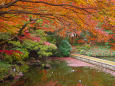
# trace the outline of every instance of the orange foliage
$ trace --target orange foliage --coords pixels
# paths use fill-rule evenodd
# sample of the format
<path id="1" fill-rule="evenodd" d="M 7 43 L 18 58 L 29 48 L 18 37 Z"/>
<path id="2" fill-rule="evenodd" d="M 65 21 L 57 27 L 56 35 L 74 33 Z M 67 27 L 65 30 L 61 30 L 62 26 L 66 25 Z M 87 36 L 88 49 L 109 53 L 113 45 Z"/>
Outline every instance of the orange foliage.
<path id="1" fill-rule="evenodd" d="M 6 32 L 8 31 L 14 33 L 18 32 L 20 28 L 24 25 L 25 21 L 29 21 L 31 19 L 27 16 L 32 14 L 32 18 L 35 19 L 42 19 L 44 20 L 42 26 L 46 26 L 44 25 L 46 24 L 50 25 L 46 28 L 47 27 L 40 27 L 39 25 L 35 25 L 40 29 L 45 29 L 46 31 L 50 31 L 54 32 L 55 31 L 59 34 L 64 37 L 69 33 L 67 32 L 85 31 L 87 30 L 97 37 L 96 41 L 100 42 L 106 40 L 104 41 L 108 41 L 109 37 L 103 33 L 96 30 L 95 28 L 97 24 L 97 22 L 102 22 L 107 18 L 108 21 L 109 19 L 109 25 L 110 23 L 113 27 L 114 25 L 114 19 L 115 21 L 114 12 L 114 0 L 100 0 L 102 1 L 96 0 L 0 0 L 0 32 Z M 32 22 L 31 25 L 32 28 L 34 26 Z M 104 28 L 106 27 L 108 26 L 104 26 Z M 53 22 L 49 21 L 52 20 Z M 48 20 L 49 19 L 51 20 Z"/>
<path id="2" fill-rule="evenodd" d="M 86 42 L 82 39 L 78 40 L 78 43 L 84 43 Z"/>

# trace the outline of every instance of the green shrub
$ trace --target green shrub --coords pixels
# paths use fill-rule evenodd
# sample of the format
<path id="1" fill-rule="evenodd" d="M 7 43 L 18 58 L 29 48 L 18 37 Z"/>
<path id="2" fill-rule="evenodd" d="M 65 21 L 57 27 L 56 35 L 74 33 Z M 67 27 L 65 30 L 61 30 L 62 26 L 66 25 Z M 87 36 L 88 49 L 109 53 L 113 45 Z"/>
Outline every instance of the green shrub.
<path id="1" fill-rule="evenodd" d="M 49 37 L 47 37 L 47 40 L 51 41 L 51 42 L 56 44 L 57 48 L 58 49 L 53 51 L 53 56 L 64 57 L 66 57 L 70 55 L 70 52 L 72 48 L 71 49 L 71 45 L 68 40 L 68 37 L 62 38 L 64 37 L 61 37 L 55 33 L 48 33 L 49 35 Z"/>
<path id="2" fill-rule="evenodd" d="M 1 80 L 9 75 L 11 70 L 11 65 L 7 63 L 1 62 L 0 63 L 0 80 Z"/>
<path id="3" fill-rule="evenodd" d="M 47 57 L 52 55 L 53 54 L 52 51 L 58 48 L 53 44 L 50 43 L 49 45 L 38 45 L 39 49 L 39 51 L 37 52 L 40 57 Z"/>
<path id="4" fill-rule="evenodd" d="M 72 48 L 71 47 L 70 43 L 66 40 L 62 40 L 60 43 L 60 45 L 59 45 L 57 54 L 58 56 L 62 56 L 66 57 L 70 55 L 70 52 Z"/>
<path id="5" fill-rule="evenodd" d="M 36 51 L 39 57 L 47 57 L 52 55 L 52 53 L 53 55 L 52 50 L 58 49 L 57 48 L 54 44 L 47 42 L 42 41 L 38 42 L 35 42 L 31 40 L 25 40 L 23 44 L 23 46 L 24 46 L 31 51 L 32 50 Z M 46 43 L 46 44 L 45 45 L 45 43 Z"/>

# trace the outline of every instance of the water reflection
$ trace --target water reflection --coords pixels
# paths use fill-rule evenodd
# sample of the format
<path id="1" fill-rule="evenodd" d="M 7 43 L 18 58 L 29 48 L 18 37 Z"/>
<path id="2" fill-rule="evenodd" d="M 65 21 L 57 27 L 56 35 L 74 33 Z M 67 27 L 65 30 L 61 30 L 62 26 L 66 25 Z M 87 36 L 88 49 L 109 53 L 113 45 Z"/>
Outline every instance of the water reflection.
<path id="1" fill-rule="evenodd" d="M 75 68 L 67 67 L 65 63 L 58 62 L 60 63 L 55 64 L 55 67 L 52 63 L 52 69 L 48 69 L 48 70 L 41 69 L 36 67 L 37 68 L 32 68 L 29 72 L 25 74 L 23 78 L 17 81 L 7 82 L 6 82 L 2 84 L 0 84 L 0 86 L 114 86 L 115 81 L 115 77 L 113 77 L 108 74 L 106 74 L 102 72 L 98 72 L 97 70 L 87 67 L 81 67 Z"/>

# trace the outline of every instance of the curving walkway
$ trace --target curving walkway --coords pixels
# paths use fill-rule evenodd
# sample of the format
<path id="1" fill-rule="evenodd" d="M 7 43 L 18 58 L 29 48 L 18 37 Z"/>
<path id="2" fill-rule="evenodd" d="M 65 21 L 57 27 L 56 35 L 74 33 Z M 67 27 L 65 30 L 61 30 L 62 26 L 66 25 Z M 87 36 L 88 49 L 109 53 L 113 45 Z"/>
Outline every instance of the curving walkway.
<path id="1" fill-rule="evenodd" d="M 77 54 L 71 54 L 74 58 L 79 59 L 86 62 L 91 63 L 95 65 L 98 65 L 103 67 L 106 68 L 110 69 L 115 71 L 115 62 L 101 59 L 93 57 L 83 55 Z"/>

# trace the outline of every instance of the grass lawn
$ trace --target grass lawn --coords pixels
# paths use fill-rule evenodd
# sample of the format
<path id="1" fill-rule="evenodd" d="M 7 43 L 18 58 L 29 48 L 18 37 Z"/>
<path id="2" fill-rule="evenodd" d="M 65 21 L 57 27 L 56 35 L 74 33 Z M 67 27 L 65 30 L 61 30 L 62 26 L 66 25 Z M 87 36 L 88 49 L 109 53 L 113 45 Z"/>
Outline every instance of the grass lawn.
<path id="1" fill-rule="evenodd" d="M 115 61 L 115 50 L 111 50 L 111 49 L 107 47 L 109 46 L 100 46 L 96 45 L 94 46 L 90 46 L 89 44 L 86 44 L 82 45 L 78 45 L 74 46 L 74 53 L 80 54 L 84 55 L 91 56 L 99 58 L 108 60 Z"/>

